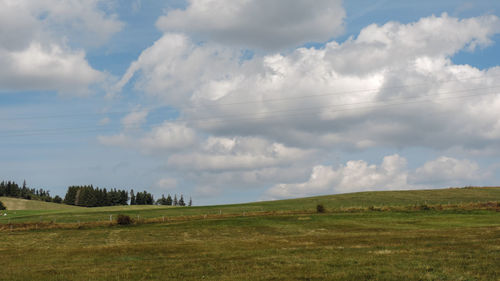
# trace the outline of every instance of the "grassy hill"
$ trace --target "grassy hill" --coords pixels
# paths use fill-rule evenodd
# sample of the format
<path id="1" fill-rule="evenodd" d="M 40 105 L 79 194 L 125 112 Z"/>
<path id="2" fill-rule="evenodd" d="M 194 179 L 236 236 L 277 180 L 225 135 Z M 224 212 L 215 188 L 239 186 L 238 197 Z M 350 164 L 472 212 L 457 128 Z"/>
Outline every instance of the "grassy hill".
<path id="1" fill-rule="evenodd" d="M 0 217 L 0 223 L 13 222 L 47 221 L 66 222 L 76 222 L 109 221 L 110 216 L 115 216 L 119 214 L 126 214 L 136 218 L 150 218 L 224 214 L 239 214 L 261 212 L 314 211 L 317 204 L 323 204 L 327 210 L 358 207 L 363 208 L 371 206 L 377 207 L 384 206 L 402 206 L 426 204 L 432 205 L 441 204 L 458 204 L 463 203 L 500 201 L 500 187 L 486 187 L 484 188 L 455 188 L 428 190 L 394 191 L 366 192 L 322 196 L 305 198 L 226 205 L 186 207 L 144 206 L 123 206 L 86 208 L 28 200 L 6 198 L 0 200 L 5 202 L 9 210 L 7 217 Z"/>
<path id="2" fill-rule="evenodd" d="M 121 213 L 151 217 L 209 214 L 239 214 L 235 216 L 214 216 L 193 220 L 160 220 L 156 223 L 120 226 L 103 223 L 71 228 L 42 227 L 27 229 L 13 229 L 6 225 L 0 229 L 0 256 L 5 258 L 0 259 L 0 280 L 281 280 L 500 280 L 500 212 L 496 209 L 458 209 L 423 211 L 391 211 L 331 212 L 320 214 L 314 212 L 316 204 L 321 203 L 329 210 L 365 206 L 402 206 L 424 204 L 456 204 L 483 201 L 500 201 L 500 187 L 413 191 L 368 192 L 246 204 L 181 208 L 168 208 L 156 206 L 131 206 L 92 208 L 76 208 L 65 210 L 11 210 L 6 217 L 0 217 L 0 223 L 10 218 L 14 221 L 36 222 L 50 220 L 60 222 L 109 220 L 110 215 Z M 241 212 L 270 211 L 266 216 L 243 216 Z"/>
<path id="3" fill-rule="evenodd" d="M 36 200 L 28 200 L 16 198 L 4 197 L 0 197 L 0 201 L 6 206 L 8 210 L 69 210 L 82 209 L 79 207 L 62 204 L 58 204 L 49 202 L 45 202 Z"/>

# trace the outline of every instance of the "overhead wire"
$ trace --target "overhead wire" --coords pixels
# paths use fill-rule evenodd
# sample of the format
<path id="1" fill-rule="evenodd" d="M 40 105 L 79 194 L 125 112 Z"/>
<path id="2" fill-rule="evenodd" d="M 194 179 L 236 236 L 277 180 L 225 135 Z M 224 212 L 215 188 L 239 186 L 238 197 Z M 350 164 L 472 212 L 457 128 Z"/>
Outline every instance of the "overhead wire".
<path id="1" fill-rule="evenodd" d="M 420 86 L 424 86 L 456 82 L 491 78 L 500 77 L 500 75 L 494 75 L 486 77 L 481 76 L 433 81 L 425 83 L 405 84 L 366 89 L 362 89 L 331 92 L 319 94 L 294 96 L 290 97 L 271 98 L 256 100 L 252 100 L 233 102 L 216 102 L 193 105 L 183 107 L 184 110 L 189 110 L 221 106 L 228 106 L 276 102 L 285 101 L 332 96 L 359 93 L 380 91 L 389 90 L 401 89 Z M 130 114 L 139 110 L 118 110 L 120 111 L 115 111 L 91 113 L 74 113 L 62 114 L 19 116 L 0 118 L 0 121 L 13 121 L 18 120 L 41 119 L 61 118 L 78 117 L 93 116 L 100 115 L 104 116 L 108 115 L 125 114 Z M 177 111 L 169 106 L 155 106 L 147 109 L 154 110 L 162 108 L 165 109 L 169 109 L 172 111 Z"/>
<path id="2" fill-rule="evenodd" d="M 332 113 L 352 110 L 381 108 L 428 102 L 435 102 L 453 99 L 457 99 L 474 97 L 488 95 L 495 95 L 499 92 L 483 93 L 456 96 L 456 95 L 436 97 L 433 95 L 420 96 L 411 98 L 389 99 L 382 102 L 378 101 L 370 101 L 351 103 L 337 104 L 326 106 L 283 110 L 244 114 L 216 116 L 209 116 L 194 118 L 181 118 L 171 121 L 171 123 L 208 122 L 214 122 L 218 123 L 227 121 L 258 120 L 274 117 L 275 115 L 285 117 L 307 115 L 311 110 L 315 110 L 348 106 L 365 105 L 363 106 L 342 108 L 335 110 L 331 110 L 324 112 L 313 112 L 314 115 L 321 113 Z M 55 128 L 49 129 L 41 129 L 16 133 L 15 131 L 10 134 L 0 134 L 0 138 L 9 137 L 54 135 L 58 135 L 66 133 L 93 132 L 98 132 L 115 128 L 111 126 L 92 126 L 88 127 Z M 127 126 L 129 130 L 145 128 L 155 128 L 164 124 L 166 120 L 161 121 L 163 122 L 150 124 L 133 126 Z M 500 88 L 500 86 L 494 86 L 490 87 L 486 87 L 447 92 L 448 94 Z"/>

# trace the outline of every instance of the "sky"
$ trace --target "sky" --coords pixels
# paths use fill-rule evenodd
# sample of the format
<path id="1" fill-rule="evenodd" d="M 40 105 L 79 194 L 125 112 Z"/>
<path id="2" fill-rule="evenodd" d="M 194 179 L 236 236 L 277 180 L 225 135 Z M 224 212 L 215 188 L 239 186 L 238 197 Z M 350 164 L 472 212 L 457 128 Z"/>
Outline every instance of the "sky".
<path id="1" fill-rule="evenodd" d="M 395 190 L 498 185 L 500 180 L 500 12 L 500 2 L 488 0 L 419 1 L 371 0 L 273 0 L 133 0 L 0 0 L 0 180 L 26 181 L 29 187 L 49 189 L 52 195 L 64 195 L 68 186 L 92 184 L 101 187 L 151 191 L 157 199 L 162 194 L 192 196 L 194 205 L 224 204 L 375 190 Z"/>

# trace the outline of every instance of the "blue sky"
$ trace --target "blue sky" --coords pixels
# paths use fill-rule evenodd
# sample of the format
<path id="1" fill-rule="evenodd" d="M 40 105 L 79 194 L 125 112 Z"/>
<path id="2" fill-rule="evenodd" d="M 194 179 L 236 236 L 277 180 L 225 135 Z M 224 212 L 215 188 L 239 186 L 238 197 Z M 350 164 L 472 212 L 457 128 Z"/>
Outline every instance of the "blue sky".
<path id="1" fill-rule="evenodd" d="M 500 74 L 500 5 L 491 1 L 318 1 L 313 5 L 306 1 L 236 1 L 232 0 L 150 1 L 99 0 L 81 1 L 44 0 L 38 2 L 20 1 L 16 4 L 0 2 L 0 61 L 4 66 L 0 75 L 0 180 L 27 181 L 29 186 L 48 189 L 54 194 L 64 195 L 68 185 L 87 184 L 103 187 L 153 191 L 157 198 L 163 193 L 191 195 L 195 204 L 218 204 L 372 190 L 431 188 L 471 185 L 499 185 L 500 101 L 497 79 Z"/>

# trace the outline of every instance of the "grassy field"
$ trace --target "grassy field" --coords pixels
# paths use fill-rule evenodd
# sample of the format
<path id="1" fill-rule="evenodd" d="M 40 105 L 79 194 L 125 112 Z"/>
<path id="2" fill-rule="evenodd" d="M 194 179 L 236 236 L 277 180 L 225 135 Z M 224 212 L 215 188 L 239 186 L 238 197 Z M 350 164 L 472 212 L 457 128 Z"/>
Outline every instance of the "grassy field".
<path id="1" fill-rule="evenodd" d="M 15 198 L 5 197 L 0 197 L 0 201 L 6 206 L 8 210 L 76 210 L 81 208 L 79 207 L 69 205 L 52 203 L 35 200 L 27 200 Z"/>
<path id="2" fill-rule="evenodd" d="M 101 217 L 109 212 L 141 213 L 150 217 L 167 216 L 178 217 L 182 214 L 198 215 L 214 211 L 241 214 L 233 217 L 214 216 L 198 219 L 190 219 L 125 226 L 109 225 L 79 228 L 0 231 L 0 280 L 406 280 L 500 280 L 500 213 L 498 209 L 484 210 L 462 208 L 403 211 L 370 211 L 366 206 L 401 206 L 427 204 L 463 204 L 481 201 L 500 201 L 500 188 L 485 189 L 459 189 L 428 191 L 362 193 L 238 205 L 185 208 L 164 208 L 152 207 L 148 209 L 108 208 L 99 210 L 82 208 L 77 210 L 46 210 L 37 216 L 34 210 L 12 210 L 8 212 L 33 212 L 31 219 L 51 217 L 70 218 L 76 215 Z M 317 203 L 323 203 L 329 212 L 324 214 L 312 213 Z M 264 215 L 242 216 L 242 212 L 268 211 Z M 340 212 L 341 208 L 362 207 L 357 212 Z M 30 216 L 20 215 L 20 219 L 29 221 Z"/>
<path id="3" fill-rule="evenodd" d="M 431 190 L 403 191 L 368 192 L 355 193 L 275 201 L 259 202 L 244 204 L 176 208 L 160 206 L 126 206 L 91 208 L 86 208 L 54 204 L 37 211 L 35 207 L 25 209 L 13 209 L 8 207 L 7 216 L 0 216 L 0 223 L 45 222 L 65 222 L 69 223 L 101 221 L 109 221 L 110 216 L 121 214 L 127 214 L 134 218 L 146 219 L 167 217 L 227 214 L 242 214 L 260 212 L 301 212 L 314 212 L 317 204 L 323 204 L 328 211 L 350 208 L 365 208 L 371 206 L 377 207 L 384 206 L 405 206 L 426 204 L 431 205 L 444 204 L 442 205 L 495 201 L 500 201 L 500 187 L 490 187 L 488 188 L 455 188 Z M 44 202 L 15 199 L 8 199 L 13 201 L 17 200 L 27 202 L 26 204 L 44 204 Z M 49 209 L 54 205 L 69 209 Z M 0 201 L 5 201 L 1 197 Z"/>

